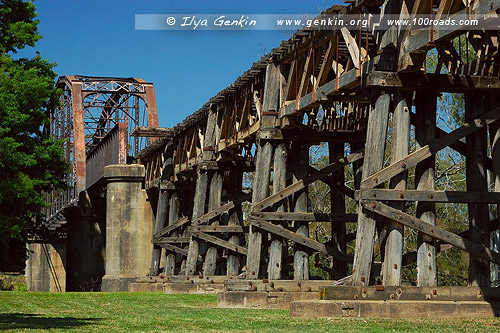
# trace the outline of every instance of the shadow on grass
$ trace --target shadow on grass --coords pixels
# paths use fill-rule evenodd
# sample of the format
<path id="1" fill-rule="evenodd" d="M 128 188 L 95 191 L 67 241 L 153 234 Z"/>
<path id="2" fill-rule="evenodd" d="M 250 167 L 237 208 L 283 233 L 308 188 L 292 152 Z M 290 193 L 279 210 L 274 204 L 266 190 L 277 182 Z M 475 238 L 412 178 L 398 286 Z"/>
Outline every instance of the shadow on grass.
<path id="1" fill-rule="evenodd" d="M 13 313 L 7 314 L 0 314 L 0 331 L 4 330 L 23 329 L 62 329 L 78 327 L 93 324 L 101 320 L 100 318 L 85 318 L 63 317 L 46 317 L 35 314 Z"/>

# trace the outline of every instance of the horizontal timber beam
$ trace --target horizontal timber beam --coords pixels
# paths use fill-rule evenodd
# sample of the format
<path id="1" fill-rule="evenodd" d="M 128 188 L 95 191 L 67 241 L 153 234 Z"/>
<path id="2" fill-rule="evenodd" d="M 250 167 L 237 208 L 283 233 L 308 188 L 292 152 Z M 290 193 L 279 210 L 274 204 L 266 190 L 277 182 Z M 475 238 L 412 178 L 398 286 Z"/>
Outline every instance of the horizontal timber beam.
<path id="1" fill-rule="evenodd" d="M 191 226 L 190 228 L 191 232 L 195 232 L 214 233 L 224 233 L 228 232 L 233 233 L 240 233 L 244 232 L 244 228 L 241 226 L 236 225 L 232 226 L 216 226 L 202 225 L 198 225 L 196 226 Z"/>
<path id="2" fill-rule="evenodd" d="M 462 75 L 423 73 L 404 73 L 376 71 L 367 75 L 363 82 L 363 88 L 370 88 L 380 87 L 391 88 L 400 88 L 404 90 L 411 90 L 428 89 L 437 90 L 443 92 L 457 92 L 474 89 L 475 90 L 481 89 L 488 90 L 500 90 L 500 77 Z"/>
<path id="3" fill-rule="evenodd" d="M 136 127 L 130 134 L 130 136 L 141 137 L 173 137 L 173 130 L 172 128 L 152 127 Z"/>
<path id="4" fill-rule="evenodd" d="M 168 243 L 172 244 L 179 243 L 189 243 L 190 239 L 187 237 L 154 237 L 152 241 L 155 245 L 159 245 L 163 243 Z"/>
<path id="5" fill-rule="evenodd" d="M 439 240 L 443 242 L 454 246 L 468 252 L 473 255 L 495 263 L 500 264 L 500 254 L 484 246 L 471 241 L 451 232 L 450 232 L 396 209 L 389 206 L 373 200 L 364 200 L 360 202 L 364 208 L 397 222 L 421 232 L 431 237 Z"/>
<path id="6" fill-rule="evenodd" d="M 494 204 L 500 202 L 500 192 L 479 192 L 441 191 L 419 190 L 378 189 L 364 189 L 356 192 L 356 200 L 369 200 L 406 201 L 440 202 L 445 203 L 489 203 Z"/>
<path id="7" fill-rule="evenodd" d="M 272 221 L 293 221 L 316 222 L 357 222 L 357 214 L 332 214 L 320 213 L 316 212 L 314 213 L 292 212 L 252 212 L 251 217 L 263 220 Z"/>

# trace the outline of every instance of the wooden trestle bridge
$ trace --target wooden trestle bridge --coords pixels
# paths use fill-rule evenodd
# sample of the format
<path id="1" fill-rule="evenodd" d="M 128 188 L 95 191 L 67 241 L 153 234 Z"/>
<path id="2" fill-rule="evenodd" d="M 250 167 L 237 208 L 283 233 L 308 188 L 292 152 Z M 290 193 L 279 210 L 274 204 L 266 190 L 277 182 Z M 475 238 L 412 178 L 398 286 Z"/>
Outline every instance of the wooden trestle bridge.
<path id="1" fill-rule="evenodd" d="M 168 276 L 223 275 L 251 279 L 310 280 L 311 255 L 318 253 L 331 257 L 330 278 L 355 285 L 370 285 L 380 275 L 384 286 L 400 286 L 403 266 L 416 263 L 419 286 L 437 286 L 437 253 L 456 247 L 470 254 L 469 283 L 476 286 L 490 286 L 490 263 L 500 264 L 500 254 L 491 248 L 490 234 L 499 228 L 498 218 L 490 215 L 490 209 L 500 203 L 500 107 L 498 96 L 500 89 L 500 59 L 498 31 L 466 30 L 461 26 L 451 27 L 434 26 L 417 29 L 407 26 L 378 31 L 374 20 L 362 29 L 302 29 L 254 64 L 233 83 L 208 101 L 204 106 L 173 128 L 158 128 L 154 121 L 134 127 L 131 136 L 152 138 L 152 142 L 134 157 L 146 167 L 145 185 L 155 216 L 150 276 L 159 275 L 164 262 L 164 274 Z M 410 19 L 422 13 L 442 17 L 446 15 L 463 15 L 483 21 L 495 16 L 500 6 L 500 0 L 352 0 L 348 6 L 334 6 L 323 13 L 328 15 L 369 14 L 394 15 Z M 466 192 L 436 190 L 436 155 L 446 148 L 466 157 Z M 436 114 L 439 94 L 450 92 L 465 95 L 465 122 L 453 131 L 442 130 Z M 466 232 L 454 233 L 437 225 L 436 203 L 467 204 L 469 222 Z M 330 187 L 330 207 L 312 212 L 307 190 L 316 181 Z M 311 166 L 309 147 L 326 143 L 329 164 L 321 169 Z M 323 243 L 310 236 L 310 222 L 322 223 L 331 231 L 331 238 Z M 418 231 L 418 248 L 409 251 L 404 246 L 405 229 Z M 356 213 L 345 208 L 349 197 L 357 203 Z M 430 53 L 437 57 L 437 66 L 430 66 L 425 60 Z M 353 181 L 346 185 L 345 170 L 352 170 Z M 414 170 L 414 182 L 408 181 L 408 173 Z M 75 136 L 75 147 L 84 140 Z M 345 227 L 350 223 L 354 226 L 354 233 Z M 404 209 L 414 204 L 413 213 Z M 381 259 L 374 261 L 375 250 Z M 489 187 L 488 172 L 493 176 Z"/>

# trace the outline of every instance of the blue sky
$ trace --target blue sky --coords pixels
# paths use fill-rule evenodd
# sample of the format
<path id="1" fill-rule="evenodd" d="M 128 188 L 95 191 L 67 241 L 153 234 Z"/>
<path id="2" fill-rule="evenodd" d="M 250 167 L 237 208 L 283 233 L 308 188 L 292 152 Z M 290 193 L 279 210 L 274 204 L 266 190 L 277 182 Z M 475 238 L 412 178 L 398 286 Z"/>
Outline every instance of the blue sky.
<path id="1" fill-rule="evenodd" d="M 236 1 L 222 0 L 201 1 L 103 0 L 35 0 L 40 23 L 39 30 L 43 37 L 34 48 L 50 61 L 59 63 L 55 71 L 60 75 L 74 75 L 139 77 L 155 84 L 160 126 L 172 127 L 197 110 L 209 99 L 232 82 L 264 54 L 263 48 L 269 51 L 283 40 L 289 38 L 291 32 L 283 31 L 135 31 L 135 14 L 210 14 L 316 14 L 334 4 L 340 4 L 339 0 Z"/>

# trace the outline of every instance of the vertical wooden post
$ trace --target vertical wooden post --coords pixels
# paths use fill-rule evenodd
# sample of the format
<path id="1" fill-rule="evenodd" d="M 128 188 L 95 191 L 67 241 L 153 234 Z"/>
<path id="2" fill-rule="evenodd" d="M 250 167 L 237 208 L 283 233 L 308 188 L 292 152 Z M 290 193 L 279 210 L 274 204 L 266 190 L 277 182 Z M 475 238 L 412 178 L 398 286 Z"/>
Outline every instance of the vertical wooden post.
<path id="1" fill-rule="evenodd" d="M 415 127 L 415 133 L 417 149 L 422 147 L 432 142 L 436 137 L 436 108 L 437 98 L 436 94 L 428 92 L 417 91 L 415 104 L 417 117 L 417 121 Z M 418 237 L 417 264 L 417 284 L 420 286 L 437 286 L 437 265 L 435 239 L 419 232 Z M 416 188 L 419 190 L 435 190 L 435 157 L 434 155 L 415 165 L 415 176 Z M 416 216 L 421 219 L 431 224 L 436 224 L 435 207 L 435 203 L 431 202 L 416 202 Z"/>
<path id="2" fill-rule="evenodd" d="M 221 172 L 215 172 L 212 176 L 210 184 L 209 198 L 208 207 L 208 211 L 215 210 L 221 206 L 221 199 L 223 180 Z M 203 271 L 203 275 L 209 276 L 210 275 L 215 275 L 216 271 L 217 252 L 217 248 L 210 243 L 205 256 Z M 211 225 L 219 225 L 219 218 L 215 218 L 211 223 Z"/>
<path id="3" fill-rule="evenodd" d="M 386 93 L 378 97 L 374 107 L 370 109 L 369 114 L 367 128 L 367 138 L 362 173 L 363 179 L 368 177 L 382 169 L 384 158 L 390 100 L 390 96 Z M 371 268 L 373 260 L 373 255 L 375 236 L 376 221 L 371 212 L 361 208 L 358 217 L 358 225 L 357 229 L 355 253 L 353 265 L 352 280 L 352 285 L 369 285 Z"/>
<path id="4" fill-rule="evenodd" d="M 193 208 L 192 220 L 196 219 L 204 214 L 207 194 L 208 180 L 208 173 L 206 170 L 202 170 L 201 171 L 199 167 L 197 172 L 196 187 Z M 199 241 L 191 236 L 189 246 L 188 253 L 186 261 L 186 275 L 193 275 L 197 273 L 197 266 L 199 251 L 200 246 Z"/>
<path id="5" fill-rule="evenodd" d="M 234 200 L 242 195 L 242 179 L 243 174 L 238 171 L 231 171 L 230 176 L 228 193 L 229 197 L 229 200 Z M 227 261 L 227 276 L 235 276 L 239 274 L 241 265 L 240 258 L 236 255 L 229 253 Z M 233 226 L 242 226 L 243 218 L 242 207 L 240 205 L 229 211 L 229 216 L 228 225 Z M 233 244 L 240 245 L 240 237 L 236 234 L 232 234 L 229 239 L 229 242 Z"/>
<path id="6" fill-rule="evenodd" d="M 404 238 L 404 226 L 398 222 L 387 221 L 387 235 L 383 269 L 382 273 L 383 277 L 383 284 L 389 286 L 399 286 L 401 283 L 401 274 Z M 395 163 L 399 160 L 407 156 L 409 152 L 410 132 L 410 112 L 403 92 L 399 91 L 394 94 L 394 105 L 395 105 L 392 129 L 391 163 Z M 390 188 L 399 189 L 406 189 L 407 170 L 390 180 Z M 391 206 L 404 211 L 405 202 L 396 202 L 391 204 Z"/>
<path id="7" fill-rule="evenodd" d="M 331 174 L 330 194 L 331 214 L 345 214 L 345 198 L 340 189 L 345 184 L 344 168 Z M 346 253 L 347 245 L 345 238 L 346 232 L 346 224 L 342 222 L 332 222 L 331 225 L 332 238 L 330 246 L 336 248 L 343 253 Z M 331 163 L 344 157 L 344 142 L 329 142 L 329 162 Z M 332 276 L 331 278 L 335 280 L 345 277 L 347 274 L 347 263 L 334 259 L 333 264 Z"/>
<path id="8" fill-rule="evenodd" d="M 308 175 L 309 163 L 309 146 L 304 142 L 299 142 L 292 144 L 292 160 L 293 182 L 296 182 L 302 179 Z M 309 253 L 299 244 L 295 243 L 294 262 L 294 280 L 309 280 Z M 308 190 L 306 188 L 295 193 L 293 198 L 294 206 L 293 212 L 307 212 L 308 198 Z M 308 237 L 309 235 L 309 222 L 300 222 L 294 221 L 294 229 L 297 234 Z"/>
<path id="9" fill-rule="evenodd" d="M 273 152 L 273 145 L 270 140 L 261 138 L 262 133 L 269 132 L 275 128 L 276 117 L 280 99 L 280 72 L 275 63 L 268 63 L 266 70 L 266 75 L 263 102 L 263 109 L 261 123 L 261 128 L 257 135 L 257 147 L 256 166 L 252 196 L 252 205 L 254 205 L 268 196 L 269 192 L 270 177 Z M 247 279 L 257 279 L 262 275 L 261 268 L 261 260 L 266 251 L 261 250 L 267 241 L 267 234 L 253 227 L 250 227 L 247 261 Z"/>
<path id="10" fill-rule="evenodd" d="M 280 191 L 286 187 L 287 155 L 287 145 L 283 142 L 277 145 L 274 154 L 273 186 L 273 194 Z M 282 237 L 272 235 L 270 249 L 268 271 L 268 279 L 281 279 L 281 275 L 283 263 L 284 249 L 287 243 Z M 276 207 L 276 211 L 283 212 L 286 210 L 286 202 L 282 202 Z"/>
<path id="11" fill-rule="evenodd" d="M 252 196 L 252 205 L 266 198 L 269 193 L 269 179 L 270 175 L 273 149 L 271 142 L 262 140 L 257 143 L 258 147 L 256 166 Z M 260 271 L 261 267 L 260 265 L 264 252 L 262 248 L 265 243 L 263 240 L 263 234 L 267 235 L 260 230 L 251 226 L 249 233 L 247 263 L 247 279 L 258 279 L 261 275 Z"/>
<path id="12" fill-rule="evenodd" d="M 173 192 L 170 197 L 169 212 L 169 219 L 168 217 L 169 223 L 167 224 L 171 225 L 175 223 L 179 218 L 179 213 L 180 205 L 178 196 L 178 192 Z M 175 274 L 176 257 L 175 253 L 170 252 L 166 258 L 165 271 L 165 275 L 170 276 Z M 178 231 L 172 232 L 172 237 L 178 237 Z"/>
<path id="13" fill-rule="evenodd" d="M 160 190 L 160 194 L 158 200 L 155 222 L 154 233 L 159 232 L 165 225 L 167 219 L 169 195 L 167 191 Z M 151 265 L 149 275 L 153 276 L 157 276 L 159 275 L 161 255 L 162 249 L 159 245 L 154 245 L 152 254 Z"/>
<path id="14" fill-rule="evenodd" d="M 487 164 L 487 131 L 485 127 L 476 131 L 472 134 L 466 137 L 466 173 L 467 191 L 473 191 L 484 192 L 488 191 L 486 162 Z M 473 203 L 468 204 L 469 218 L 469 230 L 470 240 L 483 245 L 489 248 L 490 243 L 489 220 L 489 210 L 487 204 Z M 473 286 L 490 286 L 489 266 L 489 262 L 471 255 L 470 254 L 469 275 L 469 284 Z M 465 121 L 470 121 L 484 114 L 486 110 L 486 98 L 483 93 L 471 93 L 466 95 Z"/>
<path id="15" fill-rule="evenodd" d="M 352 164 L 352 168 L 354 185 L 355 190 L 359 190 L 361 182 L 362 176 L 363 160 L 358 160 Z M 350 145 L 350 151 L 353 152 L 359 151 L 360 149 L 364 148 L 364 143 L 360 142 L 351 142 Z"/>
<path id="16" fill-rule="evenodd" d="M 492 180 L 495 192 L 500 192 L 500 122 L 496 121 L 489 125 L 489 134 L 491 145 L 492 170 L 493 180 Z M 499 285 L 500 273 L 499 275 L 500 267 L 496 264 L 492 264 L 491 271 L 491 277 L 492 287 L 496 287 Z M 500 234 L 499 230 L 494 231 L 493 241 L 494 241 L 492 249 L 500 252 Z M 498 98 L 494 97 L 491 97 L 488 109 L 490 109 L 496 105 L 498 105 Z M 496 204 L 497 218 L 500 212 L 500 204 Z M 497 225 L 498 229 L 500 226 L 500 221 Z"/>
<path id="17" fill-rule="evenodd" d="M 183 189 L 182 193 L 182 200 L 181 198 L 182 206 L 181 210 L 182 212 L 182 216 L 193 216 L 193 212 L 194 200 L 195 194 L 196 182 L 193 183 L 185 183 L 190 186 Z M 183 275 L 187 274 L 187 255 L 181 257 L 181 262 L 179 275 Z M 182 233 L 182 237 L 190 237 L 190 230 L 188 225 L 185 225 L 179 229 L 182 230 L 177 234 L 181 235 Z M 189 243 L 182 248 L 189 254 Z M 176 259 L 179 260 L 179 258 Z M 174 273 L 177 274 L 177 272 Z"/>
<path id="18" fill-rule="evenodd" d="M 203 161 L 197 165 L 197 173 L 195 193 L 193 206 L 192 221 L 205 213 L 205 207 L 207 198 L 208 178 L 209 169 L 213 171 L 214 165 L 210 165 L 210 162 L 215 163 L 215 153 L 214 149 L 216 137 L 217 109 L 217 105 L 213 104 L 209 112 L 204 137 L 204 145 L 202 155 Z M 200 247 L 199 241 L 191 236 L 186 263 L 186 275 L 192 275 L 197 273 L 197 264 Z"/>

